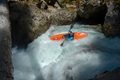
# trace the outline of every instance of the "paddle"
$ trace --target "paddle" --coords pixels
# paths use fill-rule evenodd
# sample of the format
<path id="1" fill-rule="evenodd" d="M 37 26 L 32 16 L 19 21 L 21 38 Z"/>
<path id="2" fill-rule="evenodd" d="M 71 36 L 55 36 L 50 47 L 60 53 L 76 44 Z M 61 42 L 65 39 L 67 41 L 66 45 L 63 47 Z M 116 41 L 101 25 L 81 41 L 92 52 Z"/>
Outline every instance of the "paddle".
<path id="1" fill-rule="evenodd" d="M 70 28 L 68 32 L 73 28 L 75 23 L 73 23 L 70 27 Z M 64 46 L 63 45 L 65 41 L 65 39 L 61 44 L 60 46 Z"/>

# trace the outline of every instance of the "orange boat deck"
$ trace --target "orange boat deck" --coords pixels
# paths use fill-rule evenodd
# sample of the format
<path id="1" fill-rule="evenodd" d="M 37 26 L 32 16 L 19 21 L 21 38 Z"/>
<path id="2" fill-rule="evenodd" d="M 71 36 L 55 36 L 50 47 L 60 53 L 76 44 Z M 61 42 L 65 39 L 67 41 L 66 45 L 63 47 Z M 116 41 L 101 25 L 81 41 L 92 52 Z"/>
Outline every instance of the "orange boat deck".
<path id="1" fill-rule="evenodd" d="M 88 36 L 88 34 L 83 32 L 73 32 L 74 34 L 74 40 L 76 40 L 84 38 Z M 64 37 L 62 36 L 69 33 L 60 33 L 62 34 L 58 34 L 51 36 L 50 37 L 51 40 L 55 40 L 59 41 L 60 40 L 65 40 L 61 37 Z"/>

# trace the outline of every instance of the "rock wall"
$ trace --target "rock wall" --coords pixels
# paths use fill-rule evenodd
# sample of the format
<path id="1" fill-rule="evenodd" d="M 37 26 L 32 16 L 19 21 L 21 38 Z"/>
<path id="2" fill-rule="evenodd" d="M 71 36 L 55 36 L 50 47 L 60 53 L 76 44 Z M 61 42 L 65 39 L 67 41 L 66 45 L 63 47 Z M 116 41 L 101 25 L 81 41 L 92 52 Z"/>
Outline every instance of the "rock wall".
<path id="1" fill-rule="evenodd" d="M 78 14 L 80 19 L 78 19 L 84 23 L 91 24 L 98 24 L 98 23 L 103 25 L 102 30 L 102 31 L 106 37 L 120 37 L 120 26 L 119 28 L 120 24 L 120 1 L 118 0 L 76 0 L 78 1 L 77 6 Z"/>
<path id="2" fill-rule="evenodd" d="M 48 10 L 43 10 L 38 8 L 36 5 L 23 2 L 16 2 L 12 1 L 14 2 L 9 2 L 10 14 L 11 23 L 12 29 L 12 36 L 13 46 L 18 45 L 16 46 L 23 47 L 27 47 L 27 44 L 31 42 L 46 31 L 50 26 L 50 25 L 54 24 L 52 25 L 63 25 L 71 23 L 75 18 L 76 16 L 76 11 L 72 9 L 68 8 L 69 9 L 58 9 L 51 7 L 48 8 Z"/>
<path id="3" fill-rule="evenodd" d="M 27 44 L 34 40 L 36 38 L 50 27 L 47 26 L 50 26 L 50 23 L 47 17 L 47 16 L 44 15 L 38 8 L 33 5 L 29 5 L 25 3 L 21 3 L 13 2 L 8 4 L 10 4 L 10 17 L 12 29 L 12 39 L 13 45 L 19 45 L 21 47 L 27 46 Z"/>
<path id="4" fill-rule="evenodd" d="M 89 80 L 120 80 L 120 68 L 117 68 L 112 71 L 106 71 L 102 74 L 96 75 L 95 78 Z"/>
<path id="5" fill-rule="evenodd" d="M 48 7 L 47 10 L 43 9 L 39 9 L 37 5 L 35 4 L 30 4 L 26 2 L 22 1 L 17 1 L 17 2 L 13 0 L 14 1 L 9 1 L 10 9 L 10 15 L 12 30 L 12 37 L 13 45 L 18 45 L 22 47 L 24 46 L 27 47 L 27 44 L 31 42 L 43 33 L 49 28 L 51 24 L 56 25 L 63 25 L 71 23 L 76 17 L 78 14 L 78 18 L 81 23 L 90 24 L 103 24 L 102 31 L 106 37 L 113 37 L 120 36 L 120 27 L 119 29 L 120 21 L 120 1 L 114 0 L 76 0 L 69 1 L 66 3 L 66 7 L 68 8 L 62 8 L 58 9 L 59 5 L 57 8 L 52 6 L 46 6 Z M 53 5 L 56 6 L 56 4 Z M 77 14 L 76 12 L 77 9 Z"/>
<path id="6" fill-rule="evenodd" d="M 106 4 L 102 1 L 104 0 L 78 0 L 77 6 L 78 14 L 80 19 L 78 19 L 84 23 L 91 24 L 103 24 L 104 22 L 104 18 L 107 12 L 107 8 Z"/>
<path id="7" fill-rule="evenodd" d="M 11 58 L 11 54 L 12 56 L 11 51 L 11 35 L 10 28 L 9 17 L 9 13 L 7 8 L 7 4 L 6 0 L 0 0 L 0 80 L 13 80 L 13 68 Z"/>
<path id="8" fill-rule="evenodd" d="M 104 24 L 102 30 L 106 37 L 120 37 L 120 4 L 118 3 L 113 3 L 115 2 L 111 3 L 108 5 L 108 11 L 105 18 Z"/>

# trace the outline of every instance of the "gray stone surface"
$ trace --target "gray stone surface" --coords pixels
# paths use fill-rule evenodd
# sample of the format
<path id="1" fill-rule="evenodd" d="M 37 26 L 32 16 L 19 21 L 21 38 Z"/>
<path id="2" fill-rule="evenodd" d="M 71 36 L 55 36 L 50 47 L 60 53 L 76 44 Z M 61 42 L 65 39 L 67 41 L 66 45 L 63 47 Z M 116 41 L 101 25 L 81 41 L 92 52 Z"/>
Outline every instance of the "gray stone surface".
<path id="1" fill-rule="evenodd" d="M 42 10 L 38 8 L 33 4 L 30 4 L 22 2 L 11 2 L 13 3 L 9 3 L 10 7 L 10 15 L 12 30 L 12 39 L 13 45 L 18 45 L 22 47 L 26 47 L 28 43 L 32 42 L 35 39 L 46 31 L 50 26 L 50 25 L 54 24 L 52 25 L 63 25 L 67 24 L 71 22 L 75 19 L 76 15 L 76 11 L 72 11 L 71 9 L 61 9 L 49 8 L 49 10 Z"/>
<path id="2" fill-rule="evenodd" d="M 11 54 L 12 56 L 11 51 L 11 37 L 10 28 L 9 17 L 8 19 L 9 15 L 8 8 L 7 9 L 7 4 L 6 0 L 0 0 L 0 80 L 13 80 L 13 68 L 11 58 Z"/>
<path id="3" fill-rule="evenodd" d="M 106 37 L 120 37 L 120 4 L 116 3 L 110 3 L 108 6 L 108 11 L 106 15 L 104 24 L 102 29 L 104 34 L 105 34 Z"/>

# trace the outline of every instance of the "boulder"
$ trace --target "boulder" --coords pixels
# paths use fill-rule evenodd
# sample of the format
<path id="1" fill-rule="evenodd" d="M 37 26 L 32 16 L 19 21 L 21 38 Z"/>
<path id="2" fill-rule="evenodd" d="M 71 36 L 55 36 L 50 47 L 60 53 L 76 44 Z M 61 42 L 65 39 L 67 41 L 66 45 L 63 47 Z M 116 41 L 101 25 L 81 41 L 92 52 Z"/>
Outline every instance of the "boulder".
<path id="1" fill-rule="evenodd" d="M 67 8 L 65 9 L 61 9 L 56 11 L 52 13 L 51 14 L 50 18 L 51 20 L 51 24 L 57 25 L 61 25 L 70 24 L 72 21 L 73 23 L 74 18 L 75 19 L 77 14 L 76 13 L 74 10 Z"/>
<path id="2" fill-rule="evenodd" d="M 50 22 L 47 16 L 42 13 L 35 5 L 30 5 L 23 2 L 19 3 L 21 2 L 14 2 L 10 3 L 10 17 L 12 29 L 12 38 L 13 46 L 18 45 L 21 47 L 27 47 L 27 44 L 34 40 L 36 38 L 48 29 L 50 25 Z"/>
<path id="3" fill-rule="evenodd" d="M 7 5 L 8 7 L 7 2 L 7 0 L 0 0 L 0 80 L 14 80 L 13 75 L 13 70 L 12 59 L 11 55 L 12 57 L 11 48 L 11 35 L 10 28 L 9 15 L 9 11 Z"/>
<path id="4" fill-rule="evenodd" d="M 106 37 L 118 37 L 119 36 L 120 38 L 120 3 L 110 3 L 108 6 L 108 11 L 105 17 L 105 21 L 102 29 L 103 32 Z"/>
<path id="5" fill-rule="evenodd" d="M 106 71 L 102 74 L 96 75 L 94 79 L 89 79 L 92 80 L 120 80 L 120 68 L 116 68 L 115 70 L 111 71 Z"/>
<path id="6" fill-rule="evenodd" d="M 10 12 L 10 16 L 12 31 L 12 40 L 13 44 L 11 45 L 16 46 L 23 47 L 27 47 L 27 45 L 35 39 L 46 31 L 50 26 L 51 25 L 63 25 L 71 23 L 76 17 L 76 13 L 75 9 L 68 8 L 64 9 L 59 9 L 51 7 L 48 6 L 48 10 L 39 9 L 36 5 L 27 3 L 23 1 L 23 2 L 10 1 L 9 4 Z"/>
<path id="7" fill-rule="evenodd" d="M 106 15 L 107 9 L 106 3 L 105 5 L 103 1 L 104 0 L 85 0 L 87 1 L 83 0 L 78 0 L 77 5 L 78 14 L 80 19 L 80 21 L 81 21 L 88 24 L 99 24 L 97 23 L 103 24 L 105 15 Z"/>

